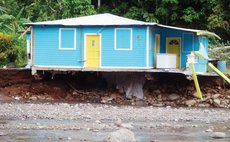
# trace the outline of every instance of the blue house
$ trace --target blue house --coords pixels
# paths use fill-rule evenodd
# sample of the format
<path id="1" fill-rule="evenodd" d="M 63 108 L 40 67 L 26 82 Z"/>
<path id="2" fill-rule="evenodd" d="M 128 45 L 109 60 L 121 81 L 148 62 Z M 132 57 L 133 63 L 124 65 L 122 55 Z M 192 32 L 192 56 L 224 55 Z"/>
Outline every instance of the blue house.
<path id="1" fill-rule="evenodd" d="M 75 71 L 138 71 L 153 71 L 159 69 L 167 69 L 186 70 L 188 61 L 193 59 L 189 59 L 192 52 L 197 51 L 202 51 L 202 55 L 206 56 L 208 52 L 208 35 L 212 35 L 216 36 L 215 34 L 207 31 L 182 28 L 163 25 L 155 23 L 151 23 L 129 19 L 106 13 L 107 14 L 100 14 L 61 20 L 50 21 L 30 23 L 25 24 L 31 28 L 31 33 L 27 34 L 28 47 L 31 60 L 29 63 L 32 69 L 33 74 L 40 70 Z M 197 68 L 202 72 L 206 72 L 206 66 L 207 60 L 196 57 L 193 62 L 197 63 Z"/>

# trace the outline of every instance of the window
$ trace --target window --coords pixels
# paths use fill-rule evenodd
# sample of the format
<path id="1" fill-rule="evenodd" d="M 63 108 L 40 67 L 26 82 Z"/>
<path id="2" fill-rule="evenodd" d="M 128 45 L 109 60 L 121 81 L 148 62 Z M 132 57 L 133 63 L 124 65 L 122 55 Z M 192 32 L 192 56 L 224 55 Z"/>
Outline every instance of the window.
<path id="1" fill-rule="evenodd" d="M 59 31 L 59 49 L 62 50 L 75 50 L 76 48 L 76 29 L 74 28 L 60 28 Z"/>
<path id="2" fill-rule="evenodd" d="M 114 35 L 114 46 L 115 50 L 132 50 L 132 29 L 130 28 L 115 28 Z"/>

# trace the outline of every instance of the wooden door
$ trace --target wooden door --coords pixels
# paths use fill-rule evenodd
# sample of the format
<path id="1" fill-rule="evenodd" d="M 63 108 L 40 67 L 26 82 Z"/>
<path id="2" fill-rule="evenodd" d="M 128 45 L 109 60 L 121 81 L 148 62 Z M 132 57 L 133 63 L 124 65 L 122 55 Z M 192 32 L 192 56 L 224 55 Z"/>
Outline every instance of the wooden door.
<path id="1" fill-rule="evenodd" d="M 179 68 L 180 66 L 180 44 L 181 46 L 180 42 L 180 38 L 167 38 L 166 43 L 166 45 L 167 53 L 171 54 L 175 54 L 176 56 L 176 67 Z"/>
<path id="2" fill-rule="evenodd" d="M 91 68 L 99 68 L 100 64 L 100 35 L 86 35 L 86 67 Z"/>

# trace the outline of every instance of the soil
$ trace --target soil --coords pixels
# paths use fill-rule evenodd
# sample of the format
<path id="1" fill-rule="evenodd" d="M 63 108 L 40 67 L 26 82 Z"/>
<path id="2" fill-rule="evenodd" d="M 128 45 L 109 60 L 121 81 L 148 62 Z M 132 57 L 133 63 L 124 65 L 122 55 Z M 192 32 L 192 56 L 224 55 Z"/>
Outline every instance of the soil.
<path id="1" fill-rule="evenodd" d="M 58 75 L 45 74 L 43 79 L 32 77 L 30 70 L 8 69 L 0 70 L 0 109 L 0 138 L 0 142 L 11 141 L 27 142 L 54 141 L 70 141 L 91 142 L 104 141 L 110 133 L 123 128 L 128 129 L 134 133 L 137 142 L 202 142 L 206 141 L 213 142 L 225 142 L 230 141 L 230 110 L 230 90 L 228 85 L 224 84 L 223 80 L 217 77 L 199 77 L 199 81 L 203 94 L 204 100 L 196 99 L 195 89 L 192 81 L 187 80 L 185 76 L 178 74 L 146 74 L 148 79 L 144 87 L 144 93 L 145 97 L 142 101 L 136 98 L 127 99 L 124 94 L 117 91 L 113 85 L 109 86 L 99 73 L 85 73 Z M 210 136 L 215 132 L 221 132 L 226 134 L 226 137 L 221 139 L 215 139 Z M 122 133 L 119 137 L 125 137 Z"/>
<path id="2" fill-rule="evenodd" d="M 2 96 L 0 100 L 20 100 L 25 102 L 32 101 L 38 101 L 47 102 L 45 101 L 61 102 L 102 103 L 121 105 L 136 105 L 141 106 L 145 105 L 158 106 L 186 106 L 186 100 L 195 100 L 195 103 L 190 106 L 215 107 L 219 107 L 230 108 L 230 86 L 224 83 L 222 79 L 218 77 L 199 77 L 199 81 L 204 99 L 202 100 L 196 97 L 195 88 L 192 80 L 188 80 L 183 74 L 169 74 L 165 73 L 155 74 L 146 74 L 147 81 L 144 86 L 144 99 L 140 100 L 136 98 L 127 99 L 124 94 L 119 92 L 114 85 L 108 85 L 100 73 L 80 72 L 74 75 L 70 74 L 58 74 L 52 75 L 48 73 L 43 74 L 43 79 L 34 79 L 37 77 L 31 76 L 30 70 L 18 69 L 2 69 L 0 72 L 0 96 Z M 178 95 L 178 99 L 172 100 L 168 97 L 173 94 Z M 220 99 L 215 101 L 214 99 Z"/>

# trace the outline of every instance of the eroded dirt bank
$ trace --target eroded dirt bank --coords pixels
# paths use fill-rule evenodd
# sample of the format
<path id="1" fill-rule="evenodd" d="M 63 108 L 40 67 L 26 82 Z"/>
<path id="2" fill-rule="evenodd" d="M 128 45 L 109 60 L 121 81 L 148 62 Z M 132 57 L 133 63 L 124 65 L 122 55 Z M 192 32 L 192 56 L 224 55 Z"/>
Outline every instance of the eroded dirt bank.
<path id="1" fill-rule="evenodd" d="M 30 70 L 0 70 L 0 100 L 11 100 L 28 102 L 31 101 L 55 101 L 62 102 L 101 103 L 131 105 L 145 106 L 149 105 L 154 106 L 187 106 L 210 107 L 219 107 L 230 108 L 230 87 L 223 83 L 221 79 L 217 77 L 199 77 L 199 80 L 204 97 L 203 101 L 197 98 L 196 97 L 195 89 L 192 81 L 187 80 L 185 76 L 180 74 L 147 74 L 146 77 L 150 80 L 147 80 L 144 86 L 144 100 L 138 100 L 134 98 L 130 99 L 126 99 L 125 94 L 117 92 L 115 84 L 108 85 L 100 73 L 79 73 L 74 75 L 55 75 L 52 77 L 48 74 L 46 74 L 43 80 L 35 80 L 31 75 Z"/>
<path id="2" fill-rule="evenodd" d="M 202 142 L 206 141 L 213 142 L 225 142 L 230 141 L 230 111 L 225 108 L 229 108 L 230 94 L 229 86 L 224 85 L 219 78 L 199 78 L 202 91 L 204 95 L 204 100 L 197 99 L 192 81 L 187 80 L 184 76 L 176 74 L 163 74 L 147 75 L 148 80 L 144 87 L 145 100 L 139 100 L 135 98 L 126 99 L 124 94 L 118 92 L 113 84 L 108 85 L 104 79 L 102 79 L 100 74 L 84 73 L 73 75 L 56 75 L 52 78 L 48 75 L 42 80 L 34 80 L 30 74 L 30 71 L 20 70 L 0 70 L 0 142 L 11 141 L 27 142 L 54 141 L 66 142 L 67 141 L 93 142 L 110 141 L 113 137 L 118 138 L 128 138 L 124 141 L 129 141 L 134 140 L 138 142 Z M 219 134 L 220 139 L 213 138 L 214 134 Z M 192 108 L 184 107 L 185 106 L 192 106 Z"/>

